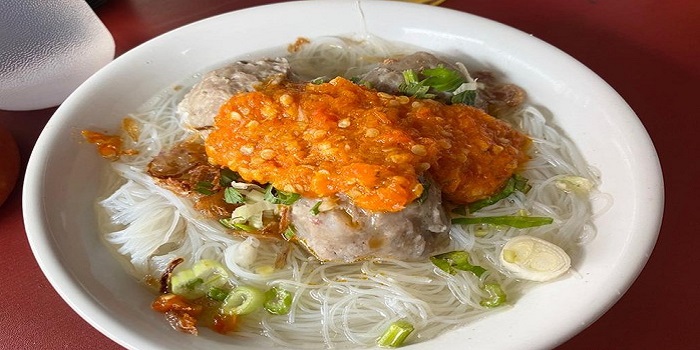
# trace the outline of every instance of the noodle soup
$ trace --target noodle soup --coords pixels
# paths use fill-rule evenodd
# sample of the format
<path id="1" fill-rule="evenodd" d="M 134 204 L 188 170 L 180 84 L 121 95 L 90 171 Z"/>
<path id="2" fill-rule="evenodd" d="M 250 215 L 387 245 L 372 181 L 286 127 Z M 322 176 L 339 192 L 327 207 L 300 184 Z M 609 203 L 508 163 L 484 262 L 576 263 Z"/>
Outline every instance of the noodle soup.
<path id="1" fill-rule="evenodd" d="M 584 243 L 594 237 L 590 199 L 594 195 L 598 177 L 568 139 L 525 99 L 516 106 L 491 104 L 483 98 L 481 108 L 487 110 L 512 129 L 529 137 L 527 160 L 518 165 L 515 179 L 526 179 L 527 188 L 501 192 L 508 184 L 499 185 L 498 193 L 490 193 L 478 209 L 445 201 L 437 204 L 450 221 L 445 230 L 447 241 L 416 259 L 399 259 L 388 256 L 360 256 L 356 261 L 337 261 L 322 259 L 307 245 L 276 232 L 276 239 L 260 234 L 252 221 L 221 220 L 203 214 L 195 205 L 202 193 L 195 198 L 175 192 L 148 172 L 155 157 L 195 137 L 208 138 L 209 128 L 192 129 L 179 107 L 197 81 L 185 81 L 182 85 L 158 95 L 141 109 L 127 117 L 133 127 L 125 127 L 123 148 L 130 151 L 111 164 L 110 180 L 98 204 L 105 243 L 115 252 L 134 276 L 153 288 L 172 294 L 173 283 L 160 283 L 162 279 L 191 271 L 199 261 L 214 261 L 223 268 L 224 283 L 216 286 L 228 294 L 240 286 L 261 291 L 282 290 L 289 293 L 288 310 L 282 314 L 269 312 L 262 308 L 237 315 L 234 330 L 225 330 L 234 337 L 248 337 L 290 348 L 340 348 L 373 346 L 397 322 L 410 324 L 413 330 L 406 342 L 419 342 L 517 304 L 519 297 L 539 283 L 508 265 L 518 259 L 505 253 L 505 245 L 516 237 L 533 237 L 553 244 L 575 260 Z M 311 84 L 330 84 L 339 75 L 363 85 L 362 78 L 390 59 L 405 57 L 421 50 L 377 39 L 320 38 L 295 44 L 291 53 L 260 54 L 260 58 L 283 56 L 289 63 L 289 79 L 298 83 L 320 79 Z M 450 71 L 460 73 L 462 79 L 449 97 L 468 91 L 488 95 L 485 85 L 506 86 L 506 81 L 490 80 L 492 75 L 474 73 L 469 65 L 458 57 L 443 58 L 439 53 L 432 53 L 451 66 Z M 257 191 L 264 192 L 266 184 L 237 178 L 223 187 L 235 188 L 250 204 Z M 212 301 L 206 296 L 196 295 L 185 302 L 219 310 L 221 301 Z M 518 223 L 534 218 L 545 218 L 546 222 L 528 225 Z M 324 201 L 313 199 L 311 204 L 320 203 L 316 209 L 323 215 Z M 453 264 L 465 256 L 470 268 Z M 214 317 L 200 316 L 199 324 L 204 325 Z M 279 207 L 273 207 L 266 213 L 279 216 Z M 411 104 L 427 98 L 411 96 Z M 444 255 L 465 251 L 466 255 Z M 407 96 L 404 91 L 390 96 Z M 415 67 L 416 74 L 426 71 Z"/>

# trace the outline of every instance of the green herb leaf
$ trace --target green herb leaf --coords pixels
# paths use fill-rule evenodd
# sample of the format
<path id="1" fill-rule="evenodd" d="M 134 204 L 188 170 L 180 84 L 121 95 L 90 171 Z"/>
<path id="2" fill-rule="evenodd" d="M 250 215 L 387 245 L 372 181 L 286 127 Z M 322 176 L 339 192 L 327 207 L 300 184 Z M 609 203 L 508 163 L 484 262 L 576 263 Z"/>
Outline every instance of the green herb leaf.
<path id="1" fill-rule="evenodd" d="M 245 198 L 244 197 L 239 191 L 232 187 L 227 187 L 224 191 L 224 200 L 226 203 L 233 204 L 240 204 L 245 202 Z"/>
<path id="2" fill-rule="evenodd" d="M 213 191 L 214 185 L 212 183 L 204 181 L 200 181 L 195 184 L 194 190 L 199 193 L 206 195 L 211 195 L 215 193 L 215 191 Z"/>
<path id="3" fill-rule="evenodd" d="M 419 80 L 417 75 L 414 71 L 409 69 L 402 72 L 404 79 L 404 83 L 400 84 L 398 90 L 403 93 L 409 96 L 413 96 L 417 98 L 433 98 L 436 96 L 433 94 L 428 94 L 430 86 L 425 85 Z"/>
<path id="4" fill-rule="evenodd" d="M 469 261 L 469 253 L 465 251 L 454 251 L 437 255 L 430 258 L 431 262 L 442 270 L 450 274 L 455 274 L 459 270 L 466 271 L 474 273 L 478 278 L 487 270 L 480 266 L 472 265 Z"/>
<path id="5" fill-rule="evenodd" d="M 454 95 L 453 95 L 451 99 L 451 103 L 456 104 L 464 104 L 472 106 L 474 106 L 476 102 L 477 92 L 476 90 L 466 90 Z"/>
<path id="6" fill-rule="evenodd" d="M 463 86 L 467 83 L 459 71 L 440 65 L 434 68 L 423 69 L 420 74 L 426 78 L 420 81 L 418 73 L 412 70 L 403 71 L 404 82 L 399 87 L 399 92 L 411 96 L 418 98 L 432 98 L 436 97 L 435 92 L 445 92 L 453 94 L 449 101 L 454 104 L 458 103 L 474 106 L 476 101 L 477 90 L 462 90 Z"/>
<path id="7" fill-rule="evenodd" d="M 354 76 L 350 78 L 350 81 L 357 85 L 359 85 L 369 89 L 373 88 L 372 87 L 370 82 L 365 80 L 362 80 L 361 77 L 355 76 Z"/>
<path id="8" fill-rule="evenodd" d="M 459 72 L 455 70 L 447 68 L 441 65 L 436 66 L 438 67 L 422 70 L 420 73 L 427 77 L 421 83 L 434 89 L 441 92 L 450 92 L 455 90 L 462 85 L 465 81 Z"/>
<path id="9" fill-rule="evenodd" d="M 220 178 L 219 182 L 222 187 L 226 187 L 230 186 L 231 183 L 240 179 L 240 175 L 228 168 L 222 168 L 220 171 Z"/>
<path id="10" fill-rule="evenodd" d="M 296 193 L 282 191 L 278 190 L 270 184 L 266 187 L 266 189 L 264 196 L 264 200 L 274 204 L 279 204 L 290 205 L 297 201 L 300 197 L 300 195 Z"/>
<path id="11" fill-rule="evenodd" d="M 518 228 L 528 228 L 546 225 L 552 223 L 554 219 L 548 217 L 522 216 L 516 215 L 518 216 L 500 216 L 478 217 L 470 217 L 454 218 L 451 220 L 452 224 L 468 225 L 471 224 L 487 224 L 508 226 Z"/>

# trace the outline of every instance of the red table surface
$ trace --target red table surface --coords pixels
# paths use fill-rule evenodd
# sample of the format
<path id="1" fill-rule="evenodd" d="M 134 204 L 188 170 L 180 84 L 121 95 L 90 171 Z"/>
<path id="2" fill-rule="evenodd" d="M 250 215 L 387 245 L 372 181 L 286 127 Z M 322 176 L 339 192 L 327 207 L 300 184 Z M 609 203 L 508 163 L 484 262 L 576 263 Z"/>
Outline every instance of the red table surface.
<path id="1" fill-rule="evenodd" d="M 663 167 L 666 190 L 666 210 L 658 242 L 643 272 L 627 292 L 606 314 L 579 334 L 558 348 L 565 349 L 696 349 L 700 343 L 700 327 L 695 323 L 700 311 L 700 279 L 697 272 L 700 233 L 694 202 L 699 191 L 696 161 L 700 152 L 697 139 L 699 113 L 697 109 L 700 75 L 700 2 L 696 0 L 655 1 L 651 0 L 537 0 L 533 1 L 499 0 L 447 0 L 442 6 L 486 17 L 522 30 L 555 45 L 592 69 L 617 90 L 636 112 L 654 141 Z M 118 349 L 122 348 L 83 321 L 54 291 L 40 270 L 30 250 L 22 225 L 21 179 L 8 200 L 0 209 L 0 279 L 0 349 Z M 213 0 L 110 0 L 96 11 L 115 38 L 118 55 L 151 38 L 182 25 L 220 13 L 277 1 Z M 23 170 L 38 136 L 55 108 L 28 112 L 0 111 L 0 124 L 14 135 L 20 147 Z"/>

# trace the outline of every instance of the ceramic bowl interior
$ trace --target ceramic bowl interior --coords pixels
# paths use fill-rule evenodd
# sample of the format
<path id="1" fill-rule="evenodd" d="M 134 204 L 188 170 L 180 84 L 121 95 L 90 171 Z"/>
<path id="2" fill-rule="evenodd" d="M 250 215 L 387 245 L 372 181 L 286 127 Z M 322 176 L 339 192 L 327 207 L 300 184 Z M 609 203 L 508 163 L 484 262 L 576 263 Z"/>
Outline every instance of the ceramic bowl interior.
<path id="1" fill-rule="evenodd" d="M 408 43 L 440 53 L 468 58 L 472 63 L 494 70 L 527 91 L 532 103 L 543 108 L 580 149 L 589 163 L 602 173 L 602 191 L 610 194 L 615 201 L 610 209 L 594 221 L 598 232 L 575 267 L 579 275 L 537 288 L 521 298 L 514 307 L 410 348 L 421 349 L 517 349 L 555 347 L 593 322 L 618 300 L 642 269 L 656 241 L 662 213 L 663 193 L 661 173 L 654 147 L 638 118 L 621 97 L 592 71 L 558 49 L 521 31 L 483 18 L 443 8 L 397 2 L 369 1 L 295 1 L 228 13 L 188 25 L 154 39 L 117 58 L 82 85 L 58 109 L 39 138 L 27 168 L 23 199 L 26 231 L 36 259 L 54 288 L 90 324 L 123 346 L 133 349 L 250 349 L 252 345 L 214 334 L 191 337 L 173 331 L 159 315 L 147 307 L 154 296 L 124 271 L 98 238 L 94 207 L 104 161 L 96 155 L 94 148 L 80 140 L 81 129 L 117 130 L 121 119 L 156 93 L 203 70 L 237 58 L 250 58 L 256 53 L 290 44 L 297 38 L 370 33 L 386 39 Z"/>

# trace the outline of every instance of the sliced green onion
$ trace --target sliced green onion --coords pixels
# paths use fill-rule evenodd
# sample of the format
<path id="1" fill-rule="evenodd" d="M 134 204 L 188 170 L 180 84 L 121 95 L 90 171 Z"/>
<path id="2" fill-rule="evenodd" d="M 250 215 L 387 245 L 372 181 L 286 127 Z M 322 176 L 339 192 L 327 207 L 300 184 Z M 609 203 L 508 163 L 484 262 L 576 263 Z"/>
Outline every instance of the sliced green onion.
<path id="1" fill-rule="evenodd" d="M 224 301 L 228 295 L 230 293 L 229 292 L 223 289 L 214 287 L 209 290 L 206 294 L 210 299 L 218 301 Z"/>
<path id="2" fill-rule="evenodd" d="M 310 82 L 311 84 L 318 85 L 328 82 L 328 79 L 324 77 L 319 77 L 312 79 Z"/>
<path id="3" fill-rule="evenodd" d="M 248 232 L 252 232 L 256 231 L 256 228 L 252 226 L 241 223 L 234 223 L 233 226 L 237 229 Z"/>
<path id="4" fill-rule="evenodd" d="M 238 286 L 231 291 L 225 299 L 221 307 L 222 313 L 226 315 L 244 315 L 249 314 L 261 308 L 265 300 L 265 294 L 257 288 L 245 286 Z"/>
<path id="5" fill-rule="evenodd" d="M 224 218 L 219 220 L 219 222 L 225 227 L 229 229 L 236 229 L 235 225 L 234 227 L 234 222 L 232 218 Z"/>
<path id="6" fill-rule="evenodd" d="M 239 179 L 240 179 L 240 175 L 228 168 L 222 168 L 220 171 L 220 178 L 219 182 L 222 187 L 226 187 L 230 186 L 231 183 Z"/>
<path id="7" fill-rule="evenodd" d="M 257 230 L 254 226 L 249 225 L 242 223 L 233 223 L 232 225 L 234 229 L 235 229 L 247 232 L 253 232 Z"/>
<path id="8" fill-rule="evenodd" d="M 525 193 L 529 190 L 529 186 L 527 183 L 527 179 L 523 177 L 518 175 L 514 175 L 507 181 L 505 186 L 498 192 L 489 197 L 469 204 L 468 207 L 470 213 L 473 213 L 483 208 L 494 204 L 499 201 L 508 197 L 517 190 Z"/>
<path id="9" fill-rule="evenodd" d="M 288 291 L 284 289 L 278 287 L 274 287 L 265 292 L 265 298 L 264 307 L 269 313 L 277 315 L 285 315 L 289 313 L 291 308 L 292 299 L 292 294 Z"/>
<path id="10" fill-rule="evenodd" d="M 494 204 L 507 197 L 514 192 L 515 186 L 514 188 L 515 183 L 511 177 L 501 191 L 500 191 L 487 198 L 476 201 L 469 204 L 468 207 L 470 213 L 473 213 L 483 208 Z"/>
<path id="11" fill-rule="evenodd" d="M 503 247 L 499 256 L 499 261 L 503 267 L 509 271 L 511 276 L 521 279 L 542 282 L 551 280 L 560 276 L 568 271 L 571 266 L 571 258 L 562 248 L 553 243 L 534 236 L 524 235 L 520 235 L 509 239 Z"/>
<path id="12" fill-rule="evenodd" d="M 380 338 L 378 339 L 377 344 L 381 347 L 389 347 L 394 348 L 402 346 L 408 336 L 413 332 L 414 328 L 412 324 L 408 322 L 403 320 L 399 320 L 392 323 Z"/>
<path id="13" fill-rule="evenodd" d="M 528 183 L 528 179 L 518 174 L 513 174 L 513 178 L 515 182 L 514 186 L 515 190 L 519 191 L 523 193 L 528 193 L 532 186 Z"/>
<path id="14" fill-rule="evenodd" d="M 207 289 L 223 287 L 228 282 L 229 274 L 222 264 L 217 261 L 209 259 L 202 259 L 195 263 L 192 270 L 197 277 L 203 279 L 203 286 Z"/>
<path id="15" fill-rule="evenodd" d="M 172 292 L 189 299 L 195 299 L 204 296 L 213 288 L 222 288 L 228 281 L 228 272 L 221 264 L 216 261 L 207 259 L 203 259 L 195 263 L 192 268 L 180 271 L 172 275 L 170 283 Z"/>
<path id="16" fill-rule="evenodd" d="M 469 253 L 465 251 L 454 251 L 437 255 L 430 258 L 431 262 L 440 269 L 450 274 L 455 274 L 459 270 L 466 271 L 474 273 L 478 278 L 487 270 L 480 266 L 472 265 L 469 261 Z"/>
<path id="17" fill-rule="evenodd" d="M 505 303 L 507 299 L 506 295 L 499 284 L 491 283 L 483 285 L 483 289 L 489 294 L 489 298 L 480 301 L 480 305 L 485 307 L 492 308 L 500 306 Z"/>
<path id="18" fill-rule="evenodd" d="M 215 193 L 213 190 L 214 186 L 212 183 L 204 181 L 200 181 L 195 184 L 194 190 L 199 193 L 206 195 L 211 195 Z"/>
<path id="19" fill-rule="evenodd" d="M 451 220 L 452 224 L 466 225 L 475 224 L 486 224 L 508 226 L 518 228 L 528 228 L 546 225 L 552 223 L 553 219 L 550 217 L 522 216 L 519 215 L 515 216 L 500 216 L 478 217 L 470 217 L 454 218 Z"/>
<path id="20" fill-rule="evenodd" d="M 227 187 L 224 191 L 224 200 L 226 203 L 233 204 L 240 204 L 245 202 L 245 199 L 243 195 L 236 189 L 232 187 Z"/>
<path id="21" fill-rule="evenodd" d="M 270 184 L 266 187 L 266 189 L 264 196 L 264 200 L 274 204 L 279 204 L 290 205 L 297 201 L 300 197 L 300 195 L 296 193 L 282 191 L 278 190 Z"/>
<path id="22" fill-rule="evenodd" d="M 282 234 L 285 240 L 289 241 L 290 240 L 296 235 L 296 230 L 295 228 L 291 223 L 287 228 Z"/>
<path id="23" fill-rule="evenodd" d="M 204 291 L 200 287 L 203 282 L 203 279 L 197 277 L 191 269 L 186 269 L 173 274 L 170 281 L 171 286 L 170 289 L 173 294 L 179 295 L 188 299 L 195 299 L 204 295 Z"/>
<path id="24" fill-rule="evenodd" d="M 257 230 L 257 228 L 253 226 L 238 222 L 236 222 L 236 218 L 222 218 L 224 219 L 219 219 L 219 222 L 225 227 L 234 230 L 236 230 L 248 232 L 253 232 Z"/>
<path id="25" fill-rule="evenodd" d="M 310 209 L 310 213 L 313 215 L 318 215 L 320 212 L 319 208 L 323 202 L 322 201 L 319 201 Z"/>

